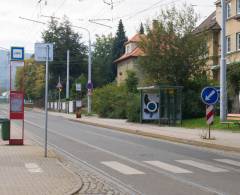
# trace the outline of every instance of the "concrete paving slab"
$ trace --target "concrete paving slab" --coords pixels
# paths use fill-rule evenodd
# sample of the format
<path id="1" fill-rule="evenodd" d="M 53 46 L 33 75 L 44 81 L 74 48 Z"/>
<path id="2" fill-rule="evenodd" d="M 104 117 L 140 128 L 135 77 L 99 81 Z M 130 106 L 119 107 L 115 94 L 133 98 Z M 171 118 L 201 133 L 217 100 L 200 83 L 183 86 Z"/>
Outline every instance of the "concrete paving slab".
<path id="1" fill-rule="evenodd" d="M 69 169 L 68 169 L 58 160 L 53 152 L 49 151 L 49 157 L 44 159 L 43 154 L 43 150 L 39 146 L 33 145 L 28 144 L 23 146 L 12 146 L 6 145 L 5 146 L 6 142 L 1 141 L 0 150 L 0 195 L 27 195 L 25 194 L 33 195 L 39 194 L 54 195 L 58 194 L 59 195 L 72 194 L 76 192 L 81 188 L 82 184 L 80 178 Z"/>

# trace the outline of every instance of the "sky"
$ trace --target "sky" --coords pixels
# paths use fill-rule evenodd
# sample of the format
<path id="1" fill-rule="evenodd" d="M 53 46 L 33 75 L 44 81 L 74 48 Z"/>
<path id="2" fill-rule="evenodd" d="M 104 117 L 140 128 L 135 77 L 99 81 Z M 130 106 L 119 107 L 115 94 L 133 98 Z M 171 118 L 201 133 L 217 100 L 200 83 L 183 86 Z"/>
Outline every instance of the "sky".
<path id="1" fill-rule="evenodd" d="M 214 0 L 152 0 L 1 0 L 0 5 L 0 47 L 9 48 L 12 46 L 23 46 L 28 53 L 34 53 L 34 42 L 41 42 L 41 32 L 46 29 L 46 25 L 41 24 L 21 19 L 18 17 L 22 17 L 34 20 L 46 22 L 49 20 L 49 16 L 54 16 L 61 19 L 64 15 L 68 17 L 72 24 L 89 29 L 91 35 L 91 39 L 94 41 L 96 33 L 100 35 L 104 34 L 106 35 L 110 33 L 115 34 L 119 20 L 122 18 L 127 37 L 132 37 L 139 28 L 141 22 L 145 24 L 158 16 L 161 9 L 165 9 L 174 4 L 180 7 L 185 3 L 189 5 L 193 5 L 196 13 L 200 14 L 200 22 L 215 10 Z M 82 35 L 83 41 L 87 41 L 87 34 L 84 30 L 78 29 L 74 29 Z M 89 20 L 94 20 L 107 26 L 90 23 Z"/>

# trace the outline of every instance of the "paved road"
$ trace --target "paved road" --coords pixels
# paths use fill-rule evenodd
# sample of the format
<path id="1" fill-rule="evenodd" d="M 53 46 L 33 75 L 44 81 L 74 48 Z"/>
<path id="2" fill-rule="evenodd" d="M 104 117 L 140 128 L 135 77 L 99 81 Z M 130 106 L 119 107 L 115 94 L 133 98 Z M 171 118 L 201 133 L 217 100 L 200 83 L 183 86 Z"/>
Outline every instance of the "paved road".
<path id="1" fill-rule="evenodd" d="M 131 191 L 132 194 L 159 195 L 194 195 L 223 194 L 240 195 L 240 157 L 236 155 L 228 153 L 218 152 L 201 148 L 168 142 L 119 132 L 113 130 L 86 125 L 70 121 L 61 117 L 53 116 L 49 115 L 49 130 L 48 139 L 50 144 L 66 154 L 71 156 L 80 161 L 83 162 L 112 180 Z M 28 132 L 43 140 L 44 134 L 44 114 L 39 112 L 27 111 L 25 127 Z M 6 113 L 5 109 L 1 108 L 0 113 Z"/>

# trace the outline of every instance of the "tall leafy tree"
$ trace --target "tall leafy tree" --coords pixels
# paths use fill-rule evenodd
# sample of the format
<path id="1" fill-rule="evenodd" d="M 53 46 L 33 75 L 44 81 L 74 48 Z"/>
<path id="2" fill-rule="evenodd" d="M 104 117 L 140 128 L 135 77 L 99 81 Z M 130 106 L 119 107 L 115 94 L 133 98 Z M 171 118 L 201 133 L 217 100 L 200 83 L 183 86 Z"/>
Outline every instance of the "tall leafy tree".
<path id="1" fill-rule="evenodd" d="M 199 99 L 199 94 L 203 86 L 208 84 L 208 82 L 206 70 L 207 70 L 206 65 L 208 53 L 206 41 L 204 34 L 195 34 L 194 31 L 198 17 L 194 12 L 192 6 L 183 6 L 182 10 L 177 10 L 173 5 L 173 7 L 162 12 L 158 18 L 152 22 L 152 25 L 147 27 L 146 32 L 147 30 L 146 37 L 139 44 L 140 48 L 144 51 L 145 56 L 140 58 L 139 65 L 147 81 L 152 84 L 160 84 L 179 85 L 184 86 L 183 95 L 183 117 L 194 117 L 203 115 L 204 111 L 203 105 Z"/>
<path id="2" fill-rule="evenodd" d="M 45 68 L 43 65 L 39 64 L 37 64 L 33 59 L 29 59 L 25 61 L 25 65 L 24 67 L 20 67 L 17 69 L 15 83 L 17 90 L 23 90 L 24 88 L 25 94 L 25 98 L 28 99 L 35 100 L 43 98 L 44 94 L 45 74 Z"/>
<path id="3" fill-rule="evenodd" d="M 125 34 L 124 26 L 122 20 L 120 20 L 118 26 L 118 27 L 115 38 L 114 37 L 113 48 L 113 54 L 112 52 L 113 61 L 120 57 L 120 56 L 124 54 L 125 50 L 124 43 L 128 40 Z M 112 71 L 114 74 L 113 80 L 114 80 L 117 74 L 117 69 L 116 64 L 113 63 L 112 66 Z"/>
<path id="4" fill-rule="evenodd" d="M 112 51 L 113 41 L 113 37 L 110 35 L 106 36 L 104 35 L 102 36 L 98 36 L 96 37 L 96 41 L 94 47 L 95 48 L 93 54 L 93 78 L 94 86 L 96 87 L 100 87 L 112 81 L 112 78 L 114 78 L 114 73 L 113 73 L 111 68 L 112 66 Z"/>
<path id="5" fill-rule="evenodd" d="M 206 75 L 205 65 L 207 60 L 207 49 L 205 37 L 202 35 L 197 35 L 193 33 L 196 27 L 197 17 L 192 7 L 191 6 L 178 10 L 174 7 L 162 12 L 158 19 L 153 21 L 152 26 L 147 26 L 147 37 L 141 41 L 140 46 L 146 55 L 140 59 L 140 66 L 147 78 L 153 82 L 158 83 L 167 83 L 177 85 L 185 85 L 189 81 L 202 75 Z"/>
<path id="6" fill-rule="evenodd" d="M 54 61 L 49 64 L 49 75 L 50 73 L 49 81 L 49 85 L 52 92 L 56 87 L 58 80 L 59 75 L 64 86 L 66 82 L 66 72 L 67 54 L 67 50 L 70 50 L 70 86 L 76 78 L 83 74 L 87 74 L 87 54 L 86 56 L 87 49 L 85 45 L 81 41 L 81 36 L 73 31 L 71 24 L 66 17 L 65 17 L 61 23 L 58 23 L 56 20 L 52 19 L 49 24 L 48 28 L 42 33 L 42 37 L 45 42 L 49 42 L 54 44 Z"/>

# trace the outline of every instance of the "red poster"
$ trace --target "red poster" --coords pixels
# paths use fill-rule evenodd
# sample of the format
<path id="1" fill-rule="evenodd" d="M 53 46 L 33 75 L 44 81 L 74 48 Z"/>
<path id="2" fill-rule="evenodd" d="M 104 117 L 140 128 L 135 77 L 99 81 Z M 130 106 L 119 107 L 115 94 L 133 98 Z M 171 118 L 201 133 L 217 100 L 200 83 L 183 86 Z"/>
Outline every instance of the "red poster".
<path id="1" fill-rule="evenodd" d="M 10 94 L 10 119 L 24 119 L 24 94 L 21 92 L 15 91 L 11 91 Z"/>

